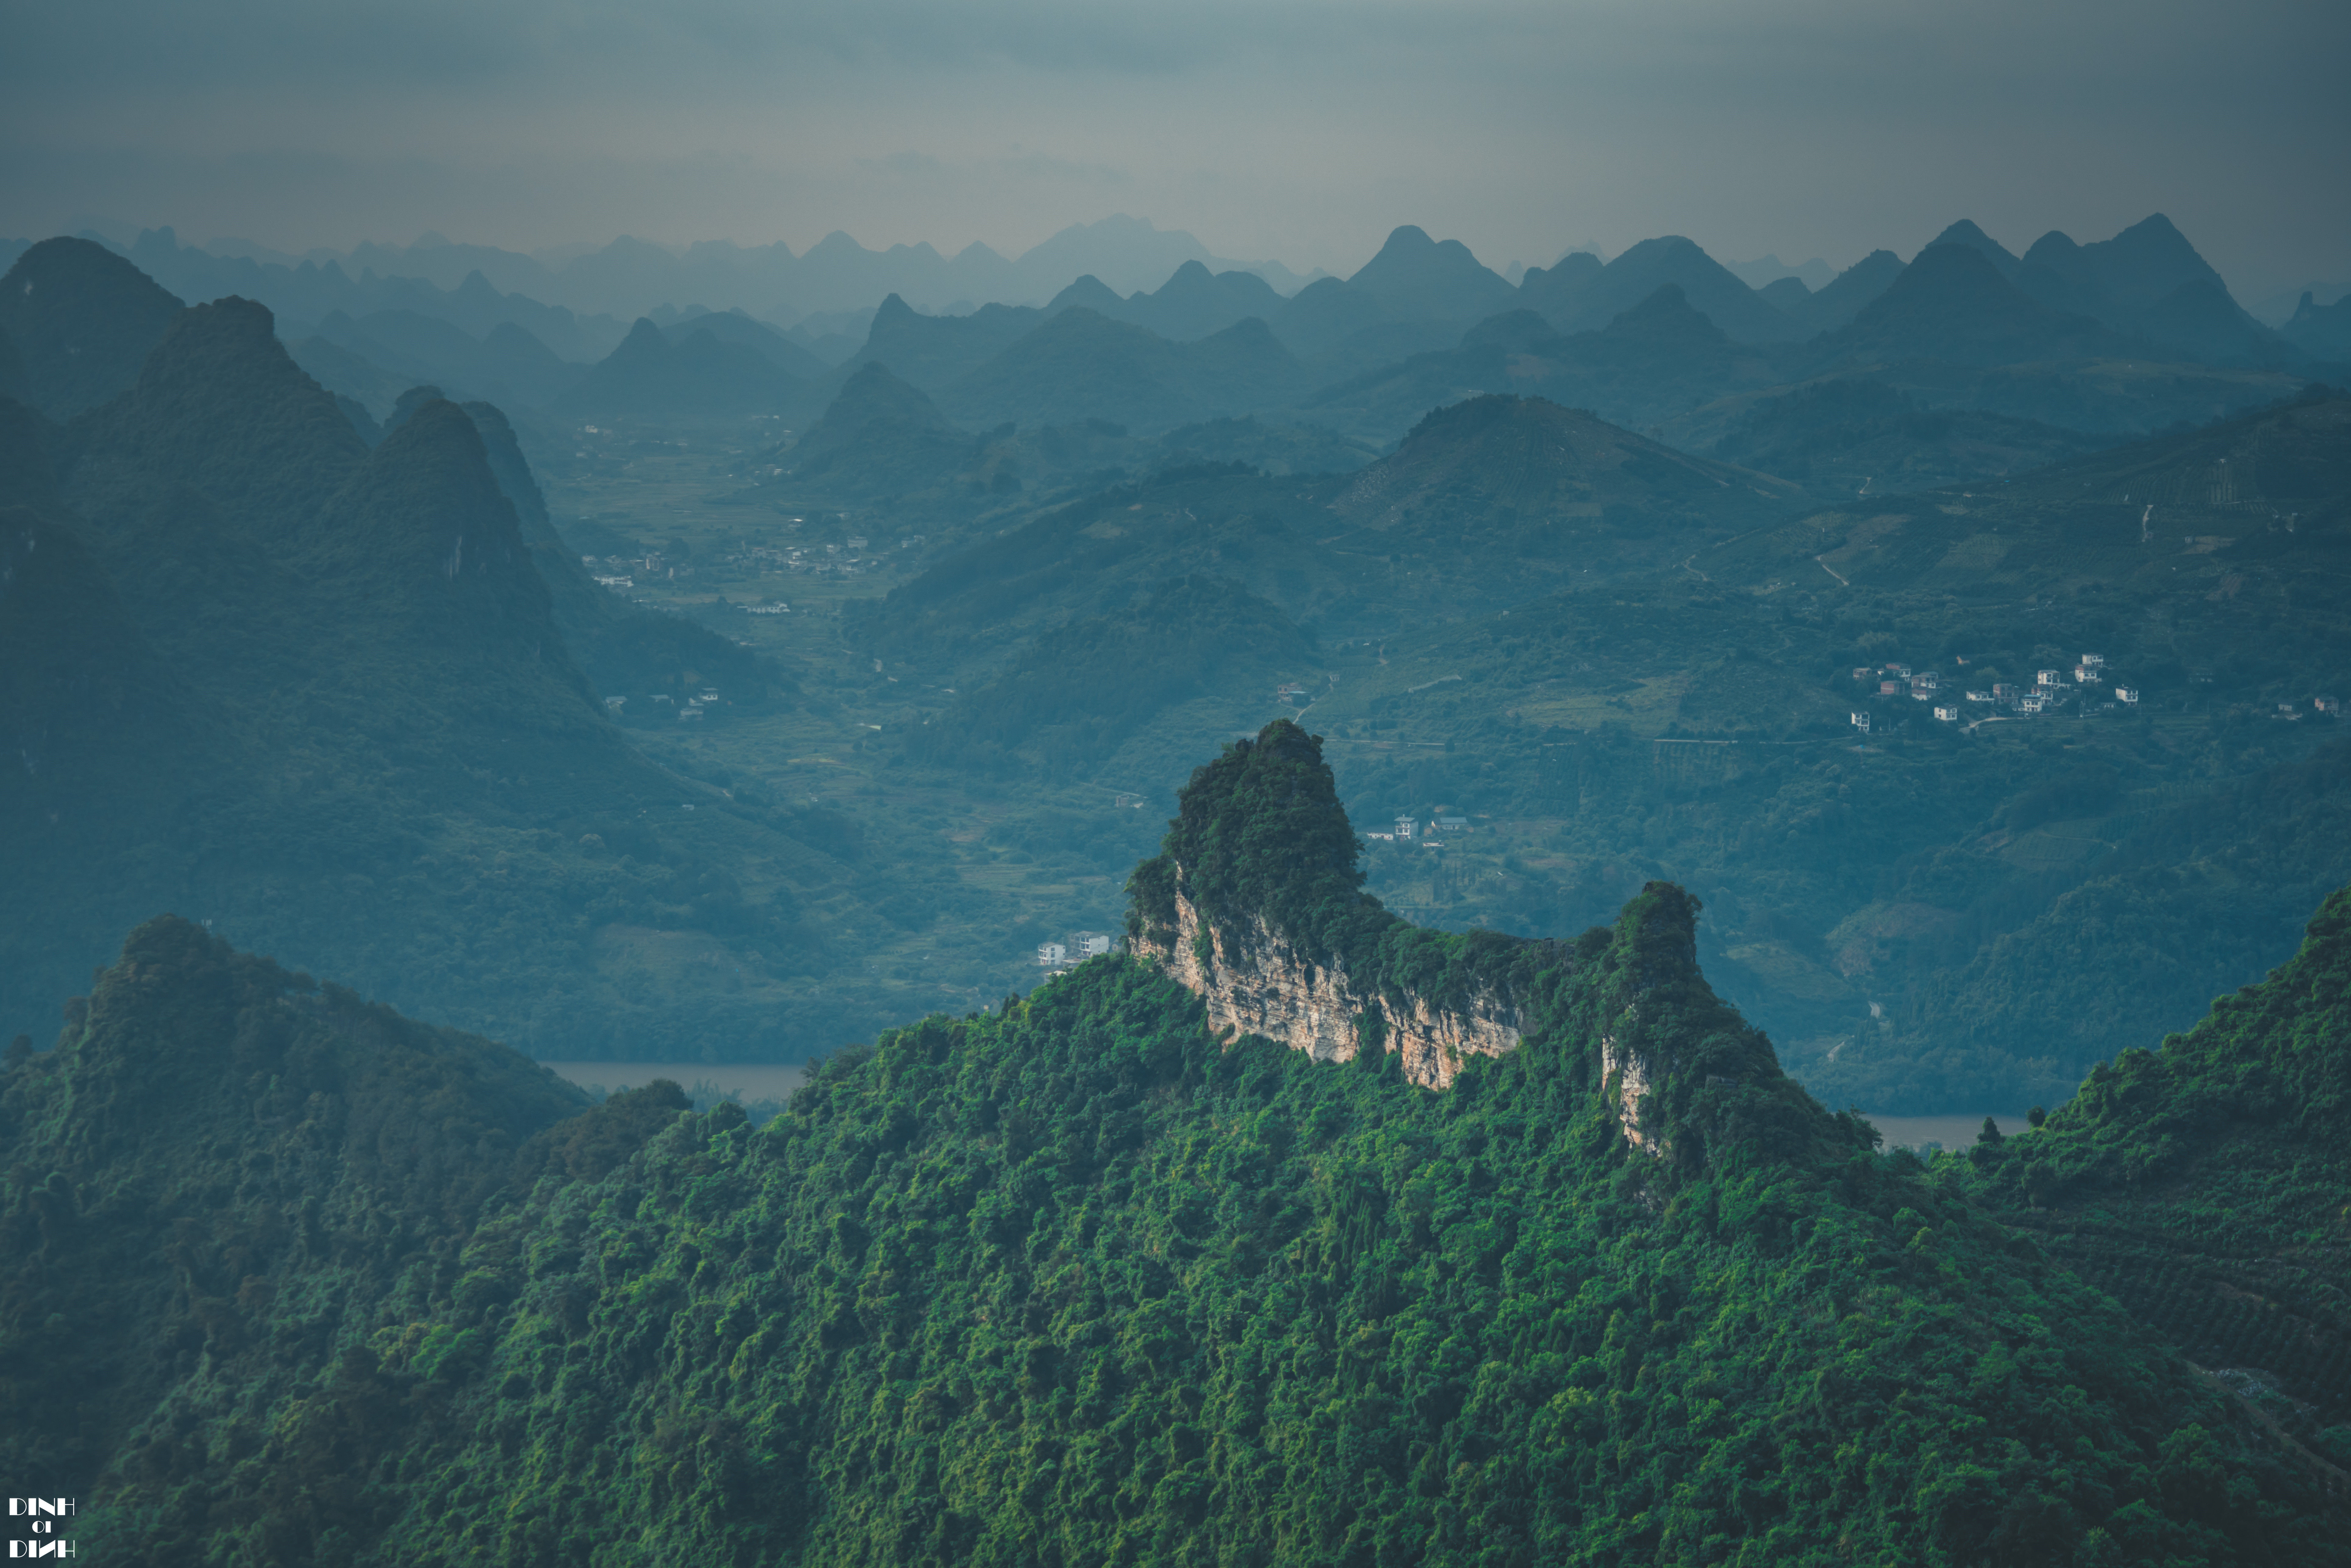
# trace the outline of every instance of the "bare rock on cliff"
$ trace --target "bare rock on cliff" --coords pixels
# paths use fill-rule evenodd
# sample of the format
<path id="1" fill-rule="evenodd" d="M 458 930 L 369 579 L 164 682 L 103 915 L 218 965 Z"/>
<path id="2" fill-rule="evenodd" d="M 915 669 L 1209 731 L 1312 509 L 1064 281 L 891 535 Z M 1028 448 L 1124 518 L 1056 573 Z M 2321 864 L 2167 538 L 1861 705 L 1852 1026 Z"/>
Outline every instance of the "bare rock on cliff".
<path id="1" fill-rule="evenodd" d="M 1710 989 L 1697 964 L 1695 931 L 1700 901 L 1672 883 L 1650 883 L 1613 924 L 1565 942 L 1488 932 L 1447 933 L 1414 926 L 1363 891 L 1359 842 L 1340 802 L 1318 738 L 1284 718 L 1194 772 L 1159 855 L 1140 864 L 1130 882 L 1129 945 L 1203 998 L 1212 1031 L 1275 1039 L 1322 1061 L 1379 1063 L 1392 1055 L 1407 1079 L 1431 1088 L 1449 1088 L 1473 1058 L 1527 1053 L 1527 1071 L 1552 1075 L 1640 1151 L 1699 1163 L 1719 1150 L 1868 1146 L 1873 1135 L 1855 1118 L 1831 1116 L 1783 1072 L 1767 1039 Z"/>

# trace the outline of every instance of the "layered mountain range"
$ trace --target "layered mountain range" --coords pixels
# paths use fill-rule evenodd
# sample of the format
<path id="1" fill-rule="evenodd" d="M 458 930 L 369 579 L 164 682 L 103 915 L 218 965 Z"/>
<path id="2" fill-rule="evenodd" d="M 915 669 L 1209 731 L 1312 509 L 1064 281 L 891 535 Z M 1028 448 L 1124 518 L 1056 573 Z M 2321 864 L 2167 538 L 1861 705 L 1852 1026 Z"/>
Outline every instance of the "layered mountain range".
<path id="1" fill-rule="evenodd" d="M 2344 686 L 2337 594 L 2351 477 L 2341 399 L 2318 389 L 2241 418 L 2111 450 L 2055 425 L 1933 405 L 1886 366 L 1745 397 L 1710 457 L 1552 400 L 1498 392 L 1444 401 L 1388 451 L 1275 416 L 1204 419 L 1149 434 L 1098 416 L 971 431 L 942 402 L 1023 365 L 1050 384 L 1059 345 L 1122 342 L 1167 400 L 1232 382 L 1288 351 L 1244 327 L 1179 344 L 1077 304 L 1022 330 L 1009 310 L 876 317 L 942 392 L 872 361 L 849 370 L 807 431 L 725 455 L 706 519 L 633 541 L 601 519 L 550 516 L 528 418 L 432 384 L 406 388 L 381 417 L 319 386 L 246 300 L 185 309 L 98 246 L 60 240 L 21 256 L 0 310 L 28 402 L 0 405 L 16 583 L 0 605 L 10 643 L 11 817 L 38 903 L 16 927 L 11 1013 L 27 1033 L 126 924 L 171 907 L 420 1011 L 559 1055 L 787 1056 L 950 996 L 1000 995 L 1046 897 L 1097 927 L 1142 831 L 1124 805 L 1168 800 L 1189 759 L 1272 713 L 1311 707 L 1350 801 L 1372 820 L 1448 816 L 1476 828 L 1439 847 L 1385 838 L 1370 853 L 1378 885 L 1423 922 L 1536 936 L 1579 928 L 1651 879 L 1689 885 L 1713 907 L 1716 982 L 1777 1036 L 1807 1084 L 1884 1112 L 2058 1097 L 2125 1043 L 2181 1026 L 2287 938 L 2294 912 L 2346 879 L 2332 695 Z M 628 361 L 683 398 L 731 374 L 794 379 L 789 342 L 737 316 L 641 329 Z M 1668 328 L 1749 355 L 1673 295 L 1565 340 L 1531 311 L 1504 365 L 1608 364 L 1593 346 Z M 1941 277 L 2046 312 L 1955 239 L 1807 353 Z M 781 572 L 847 559 L 884 527 L 920 536 L 794 607 L 777 602 Z M 2100 658 L 2060 723 L 1983 698 Z M 1391 298 L 1464 264 L 1423 235 L 1383 269 Z M 707 576 L 631 585 L 674 538 Z M 1952 469 L 2056 464 L 1991 487 Z"/>
<path id="2" fill-rule="evenodd" d="M 832 818 L 677 777 L 645 758 L 611 719 L 627 704 L 709 702 L 743 714 L 788 711 L 804 701 L 786 670 L 690 621 L 634 611 L 594 583 L 555 531 L 512 427 L 496 408 L 413 388 L 382 427 L 323 390 L 287 356 L 263 306 L 234 298 L 186 309 L 97 246 L 57 240 L 21 256 L 3 290 L 32 406 L 0 398 L 0 490 L 10 567 L 0 581 L 0 643 L 12 650 L 0 695 L 8 861 L 16 873 L 0 1005 L 14 1030 L 42 1027 L 110 926 L 172 907 L 349 976 L 383 996 L 545 1047 L 666 1051 L 705 1031 L 856 1028 L 769 1005 L 837 961 L 801 911 L 855 849 Z M 679 996 L 663 972 L 688 955 L 735 980 Z"/>
<path id="3" fill-rule="evenodd" d="M 764 415 L 811 425 L 857 368 L 877 362 L 933 397 L 946 416 L 976 434 L 1008 421 L 1029 429 L 1104 420 L 1146 437 L 1211 419 L 1249 416 L 1319 425 L 1375 447 L 1404 434 L 1430 406 L 1477 392 L 1535 392 L 1689 446 L 1719 441 L 1752 406 L 1829 381 L 1879 381 L 1931 412 L 1986 413 L 2049 426 L 2027 444 L 2142 432 L 2274 400 L 2311 376 L 2346 375 L 2338 338 L 2315 306 L 2281 335 L 2250 318 L 2176 227 L 2159 215 L 2089 246 L 2053 232 L 2016 256 L 1969 223 L 1954 224 L 1907 264 L 1879 250 L 1813 292 L 1792 276 L 1753 289 L 1684 237 L 1647 239 L 1605 263 L 1583 251 L 1507 283 L 1458 244 L 1404 226 L 1355 274 L 1280 289 L 1264 276 L 1186 254 L 1156 289 L 1122 292 L 1088 272 L 1037 304 L 967 302 L 1020 297 L 1006 287 L 965 292 L 950 312 L 925 315 L 878 280 L 857 313 L 780 332 L 743 311 L 766 308 L 707 247 L 673 280 L 704 277 L 729 311 L 663 305 L 629 329 L 625 318 L 586 319 L 497 288 L 477 269 L 450 294 L 425 279 L 288 271 L 246 258 L 203 267 L 172 241 L 152 235 L 131 253 L 168 283 L 261 298 L 291 322 L 298 361 L 380 419 L 402 387 L 423 381 L 505 407 L 543 465 L 562 460 L 565 444 L 538 425 L 577 419 L 694 425 Z M 1969 442 L 1926 442 L 1951 477 L 1981 476 L 1997 459 Z M 622 246 L 595 264 L 625 272 L 656 247 Z M 504 285 L 542 287 L 555 275 L 507 267 Z M 444 269 L 465 246 L 414 251 Z"/>

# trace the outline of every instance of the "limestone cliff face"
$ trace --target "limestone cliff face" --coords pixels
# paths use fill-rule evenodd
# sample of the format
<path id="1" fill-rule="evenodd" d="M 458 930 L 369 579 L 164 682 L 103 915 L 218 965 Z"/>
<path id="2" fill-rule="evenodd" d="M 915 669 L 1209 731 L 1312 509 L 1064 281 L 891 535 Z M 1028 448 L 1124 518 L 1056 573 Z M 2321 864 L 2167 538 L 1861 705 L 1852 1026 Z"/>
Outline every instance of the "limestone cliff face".
<path id="1" fill-rule="evenodd" d="M 1604 1088 L 1628 1144 L 1658 1156 L 1667 1151 L 1663 1136 L 1644 1127 L 1642 1103 L 1658 1072 L 1658 1066 L 1629 1039 L 1621 1040 L 1614 1032 L 1602 1036 L 1600 1055 Z M 1638 1022 L 1638 1003 L 1626 1006 L 1619 1027 Z"/>
<path id="2" fill-rule="evenodd" d="M 1245 943 L 1229 943 L 1212 926 L 1205 926 L 1190 900 L 1178 893 L 1173 940 L 1162 946 L 1142 936 L 1133 944 L 1138 955 L 1155 961 L 1205 1000 L 1211 1030 L 1257 1034 L 1305 1052 L 1318 1061 L 1351 1061 L 1369 1040 L 1398 1055 L 1408 1080 L 1433 1089 L 1447 1088 L 1470 1054 L 1499 1055 L 1519 1046 L 1524 1023 L 1519 1009 L 1497 995 L 1472 996 L 1464 1009 L 1434 1008 L 1424 998 L 1399 1000 L 1357 987 L 1340 963 L 1311 963 L 1259 917 Z"/>
<path id="3" fill-rule="evenodd" d="M 1207 1024 L 1227 1043 L 1245 1033 L 1280 1042 L 1321 1062 L 1349 1062 L 1364 1051 L 1395 1052 L 1403 1076 L 1431 1090 L 1451 1088 L 1475 1058 L 1528 1051 L 1514 1066 L 1592 1093 L 1633 1151 L 1666 1168 L 1707 1162 L 1725 1148 L 1833 1158 L 1875 1141 L 1859 1121 L 1831 1117 L 1782 1072 L 1768 1040 L 1707 986 L 1697 961 L 1698 899 L 1670 882 L 1649 883 L 1612 924 L 1565 940 L 1526 938 L 1489 930 L 1452 933 L 1414 926 L 1364 891 L 1360 843 L 1341 805 L 1319 738 L 1280 718 L 1252 738 L 1237 740 L 1191 776 L 1158 854 L 1140 862 L 1129 881 L 1128 949 L 1203 998 Z"/>

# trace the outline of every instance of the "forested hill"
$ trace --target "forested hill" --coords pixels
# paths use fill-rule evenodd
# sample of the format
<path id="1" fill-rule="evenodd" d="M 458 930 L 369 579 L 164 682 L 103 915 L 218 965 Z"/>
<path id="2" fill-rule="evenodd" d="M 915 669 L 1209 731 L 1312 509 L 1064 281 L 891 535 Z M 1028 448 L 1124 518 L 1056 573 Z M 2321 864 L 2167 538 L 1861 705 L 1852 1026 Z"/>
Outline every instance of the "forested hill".
<path id="1" fill-rule="evenodd" d="M 177 922 L 140 932 L 52 1054 L 13 1051 L 0 1101 L 8 1192 L 5 1316 L 18 1475 L 84 1477 L 83 1554 L 120 1563 L 576 1563 L 630 1551 L 675 1562 L 1005 1563 L 1489 1562 L 2346 1563 L 2321 1475 L 2128 1317 L 1958 1188 L 1792 1090 L 1722 1071 L 1726 1054 L 1771 1049 L 1708 989 L 1694 961 L 1695 900 L 1662 883 L 1552 957 L 1529 988 L 1536 1021 L 1517 1051 L 1468 1064 L 1447 1092 L 1418 1089 L 1377 1052 L 1335 1066 L 1252 1039 L 1211 1038 L 1196 998 L 1144 963 L 1105 956 L 993 1013 L 929 1019 L 832 1059 L 766 1128 L 729 1106 L 695 1117 L 657 1094 L 569 1122 L 492 1048 L 422 1030 L 243 959 Z M 123 1364 L 111 1411 L 24 1395 L 59 1322 Z M 1627 1140 L 1604 1053 L 1635 1019 L 1652 1060 L 1687 1064 L 1641 1106 L 1649 1147 Z M 168 1260 L 126 1292 L 95 1250 L 98 1237 Z M 198 1092 L 166 1104 L 165 1059 L 197 1064 Z M 390 1082 L 419 1084 L 381 1133 L 370 1118 Z M 141 1309 L 79 1310 L 110 1291 Z"/>
<path id="2" fill-rule="evenodd" d="M 558 1058 L 687 1056 L 710 1045 L 788 1058 L 869 1030 L 897 1010 L 871 995 L 816 994 L 837 949 L 875 929 L 872 901 L 920 870 L 848 871 L 860 849 L 837 818 L 674 774 L 646 758 L 610 717 L 607 700 L 714 704 L 722 714 L 774 712 L 799 695 L 773 664 L 692 622 L 632 611 L 590 580 L 557 534 L 505 416 L 415 389 L 373 446 L 277 340 L 267 309 L 233 297 L 185 309 L 101 247 L 58 241 L 26 252 L 0 287 L 23 357 L 20 402 L 0 396 L 0 854 L 16 917 L 0 926 L 0 1036 L 47 1032 L 58 1007 L 134 924 L 173 909 L 289 962 L 337 974 L 381 999 Z"/>
<path id="3" fill-rule="evenodd" d="M 2085 1276 L 2095 1280 L 2220 1375 L 2351 1487 L 2351 889 L 2332 894 L 2312 921 L 2300 952 L 2260 983 L 2218 999 L 2196 1028 L 2097 1066 L 2077 1095 L 2026 1136 L 1979 1143 L 1966 1166 L 1971 1185 Z"/>

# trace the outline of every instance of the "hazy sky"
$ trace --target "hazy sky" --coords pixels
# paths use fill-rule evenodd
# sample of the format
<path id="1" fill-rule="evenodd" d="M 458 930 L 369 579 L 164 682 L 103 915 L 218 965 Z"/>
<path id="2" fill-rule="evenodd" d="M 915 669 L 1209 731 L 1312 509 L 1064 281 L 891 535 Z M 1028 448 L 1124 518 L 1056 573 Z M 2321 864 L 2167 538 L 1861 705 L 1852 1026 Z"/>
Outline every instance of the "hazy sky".
<path id="1" fill-rule="evenodd" d="M 949 252 L 975 239 L 1012 256 L 1065 225 L 1123 211 L 1193 231 L 1218 255 L 1351 272 L 1399 222 L 1466 241 L 1489 265 L 1548 262 L 1571 244 L 1686 233 L 1722 258 L 1824 256 L 1841 265 L 1882 244 L 1907 255 L 1950 220 L 1969 215 L 2016 250 L 2052 226 L 2089 241 L 2159 209 L 2174 218 L 2242 296 L 2351 273 L 2351 6 L 2345 4 L 1875 0 L 1409 4 L 1395 0 L 1097 0 L 598 3 L 594 0 L 0 0 L 0 233 L 37 236 L 93 215 L 298 249 L 419 233 L 524 248 L 616 235 L 809 245 L 837 227 L 872 246 L 926 240 Z"/>

